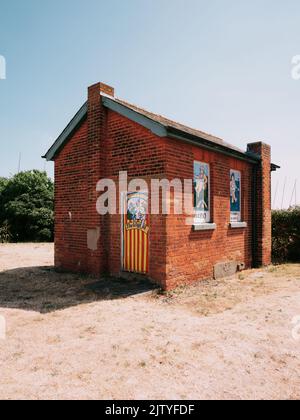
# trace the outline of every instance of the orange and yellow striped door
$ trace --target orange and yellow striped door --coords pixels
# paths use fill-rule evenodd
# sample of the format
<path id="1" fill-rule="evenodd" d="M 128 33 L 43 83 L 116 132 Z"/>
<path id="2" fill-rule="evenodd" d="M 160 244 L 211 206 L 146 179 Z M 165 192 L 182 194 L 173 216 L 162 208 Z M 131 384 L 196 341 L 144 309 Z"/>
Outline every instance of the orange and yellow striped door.
<path id="1" fill-rule="evenodd" d="M 140 273 L 148 273 L 149 263 L 149 225 L 148 202 L 148 193 L 137 192 L 135 193 L 127 193 L 125 200 L 125 207 L 123 229 L 123 267 L 125 271 Z"/>

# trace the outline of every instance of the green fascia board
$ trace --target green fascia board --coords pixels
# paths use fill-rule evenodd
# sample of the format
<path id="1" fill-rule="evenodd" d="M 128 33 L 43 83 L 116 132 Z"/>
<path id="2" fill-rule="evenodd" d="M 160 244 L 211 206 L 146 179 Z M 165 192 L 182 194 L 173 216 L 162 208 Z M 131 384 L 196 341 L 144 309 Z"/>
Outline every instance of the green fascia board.
<path id="1" fill-rule="evenodd" d="M 218 152 L 222 154 L 242 160 L 246 161 L 253 164 L 258 164 L 261 160 L 259 156 L 249 155 L 247 152 L 245 153 L 229 148 L 220 144 L 215 143 L 208 140 L 203 139 L 200 137 L 189 134 L 177 129 L 173 128 L 174 127 L 169 127 L 167 131 L 169 137 L 186 142 L 187 143 L 203 148 L 210 151 Z"/>
<path id="2" fill-rule="evenodd" d="M 234 157 L 253 163 L 260 163 L 260 158 L 253 154 L 239 152 L 201 138 L 197 136 L 194 136 L 185 132 L 162 124 L 128 107 L 105 96 L 101 99 L 104 106 L 109 109 L 150 130 L 151 132 L 159 137 L 167 137 L 177 139 L 193 145 Z M 88 106 L 87 101 L 80 109 L 49 150 L 43 157 L 49 161 L 54 160 L 57 154 L 64 146 L 81 123 L 87 118 Z"/>
<path id="3" fill-rule="evenodd" d="M 259 157 L 236 151 L 226 147 L 192 135 L 157 122 L 119 103 L 107 97 L 103 97 L 103 104 L 108 108 L 139 124 L 148 129 L 153 133 L 160 137 L 169 137 L 178 139 L 207 149 L 215 151 L 253 163 L 257 163 L 261 160 Z"/>
<path id="4" fill-rule="evenodd" d="M 103 105 L 107 108 L 115 112 L 148 129 L 154 134 L 160 137 L 167 137 L 167 131 L 165 126 L 125 106 L 107 97 L 103 97 Z"/>
<path id="5" fill-rule="evenodd" d="M 167 137 L 167 131 L 165 127 L 161 124 L 121 104 L 114 101 L 107 97 L 102 97 L 103 105 L 107 108 L 113 111 L 150 130 L 154 134 L 160 137 Z M 64 146 L 74 132 L 87 116 L 87 112 L 88 106 L 86 102 L 77 113 L 57 139 L 53 145 L 43 157 L 49 161 L 54 160 L 57 154 Z"/>

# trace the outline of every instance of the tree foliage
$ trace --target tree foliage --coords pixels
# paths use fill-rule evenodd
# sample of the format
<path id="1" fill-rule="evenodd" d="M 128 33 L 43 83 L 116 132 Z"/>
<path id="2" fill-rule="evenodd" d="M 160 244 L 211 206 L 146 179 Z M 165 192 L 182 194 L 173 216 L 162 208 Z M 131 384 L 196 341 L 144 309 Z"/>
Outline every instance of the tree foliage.
<path id="1" fill-rule="evenodd" d="M 300 207 L 295 207 L 288 210 L 282 211 L 274 211 L 272 215 L 272 235 L 273 255 L 273 259 L 278 262 L 291 261 L 300 261 Z"/>
<path id="2" fill-rule="evenodd" d="M 2 241 L 8 238 L 15 242 L 38 241 L 53 241 L 54 219 L 54 186 L 52 180 L 48 178 L 46 173 L 36 170 L 31 171 L 22 172 L 9 179 L 0 178 L 0 227 L 2 231 Z"/>

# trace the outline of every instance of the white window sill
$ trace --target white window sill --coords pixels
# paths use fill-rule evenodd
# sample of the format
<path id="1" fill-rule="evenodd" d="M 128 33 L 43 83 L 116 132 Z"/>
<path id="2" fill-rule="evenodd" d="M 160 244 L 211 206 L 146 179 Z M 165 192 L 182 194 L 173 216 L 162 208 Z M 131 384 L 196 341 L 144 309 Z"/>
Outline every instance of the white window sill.
<path id="1" fill-rule="evenodd" d="M 217 226 L 215 223 L 202 223 L 204 224 L 194 225 L 193 227 L 194 231 L 199 231 L 212 230 L 216 230 Z"/>
<path id="2" fill-rule="evenodd" d="M 232 222 L 231 221 L 230 226 L 232 229 L 236 229 L 247 228 L 248 226 L 247 222 Z"/>

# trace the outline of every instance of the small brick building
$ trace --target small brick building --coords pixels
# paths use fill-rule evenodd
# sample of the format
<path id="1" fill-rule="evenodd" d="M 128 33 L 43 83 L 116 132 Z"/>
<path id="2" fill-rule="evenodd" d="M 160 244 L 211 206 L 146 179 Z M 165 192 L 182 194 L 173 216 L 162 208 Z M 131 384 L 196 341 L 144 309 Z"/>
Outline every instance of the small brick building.
<path id="1" fill-rule="evenodd" d="M 271 264 L 271 171 L 278 167 L 271 164 L 271 151 L 269 146 L 261 142 L 248 144 L 245 152 L 215 137 L 179 124 L 115 98 L 114 89 L 99 82 L 88 89 L 88 99 L 44 157 L 55 162 L 55 266 L 69 271 L 88 273 L 98 276 L 105 274 L 126 277 L 126 273 L 142 274 L 167 289 L 199 280 L 229 274 L 239 269 Z M 118 203 L 117 214 L 100 215 L 95 206 L 99 195 L 95 187 L 100 179 L 107 178 L 115 181 L 117 185 L 120 171 L 127 171 L 128 179 L 143 178 L 148 184 L 152 179 L 193 180 L 194 222 L 188 224 L 186 215 L 172 213 L 145 214 L 145 209 L 151 200 L 151 194 L 137 196 L 134 192 L 128 192 L 123 199 L 128 207 L 122 216 Z M 170 202 L 174 204 L 174 195 L 171 190 Z"/>

